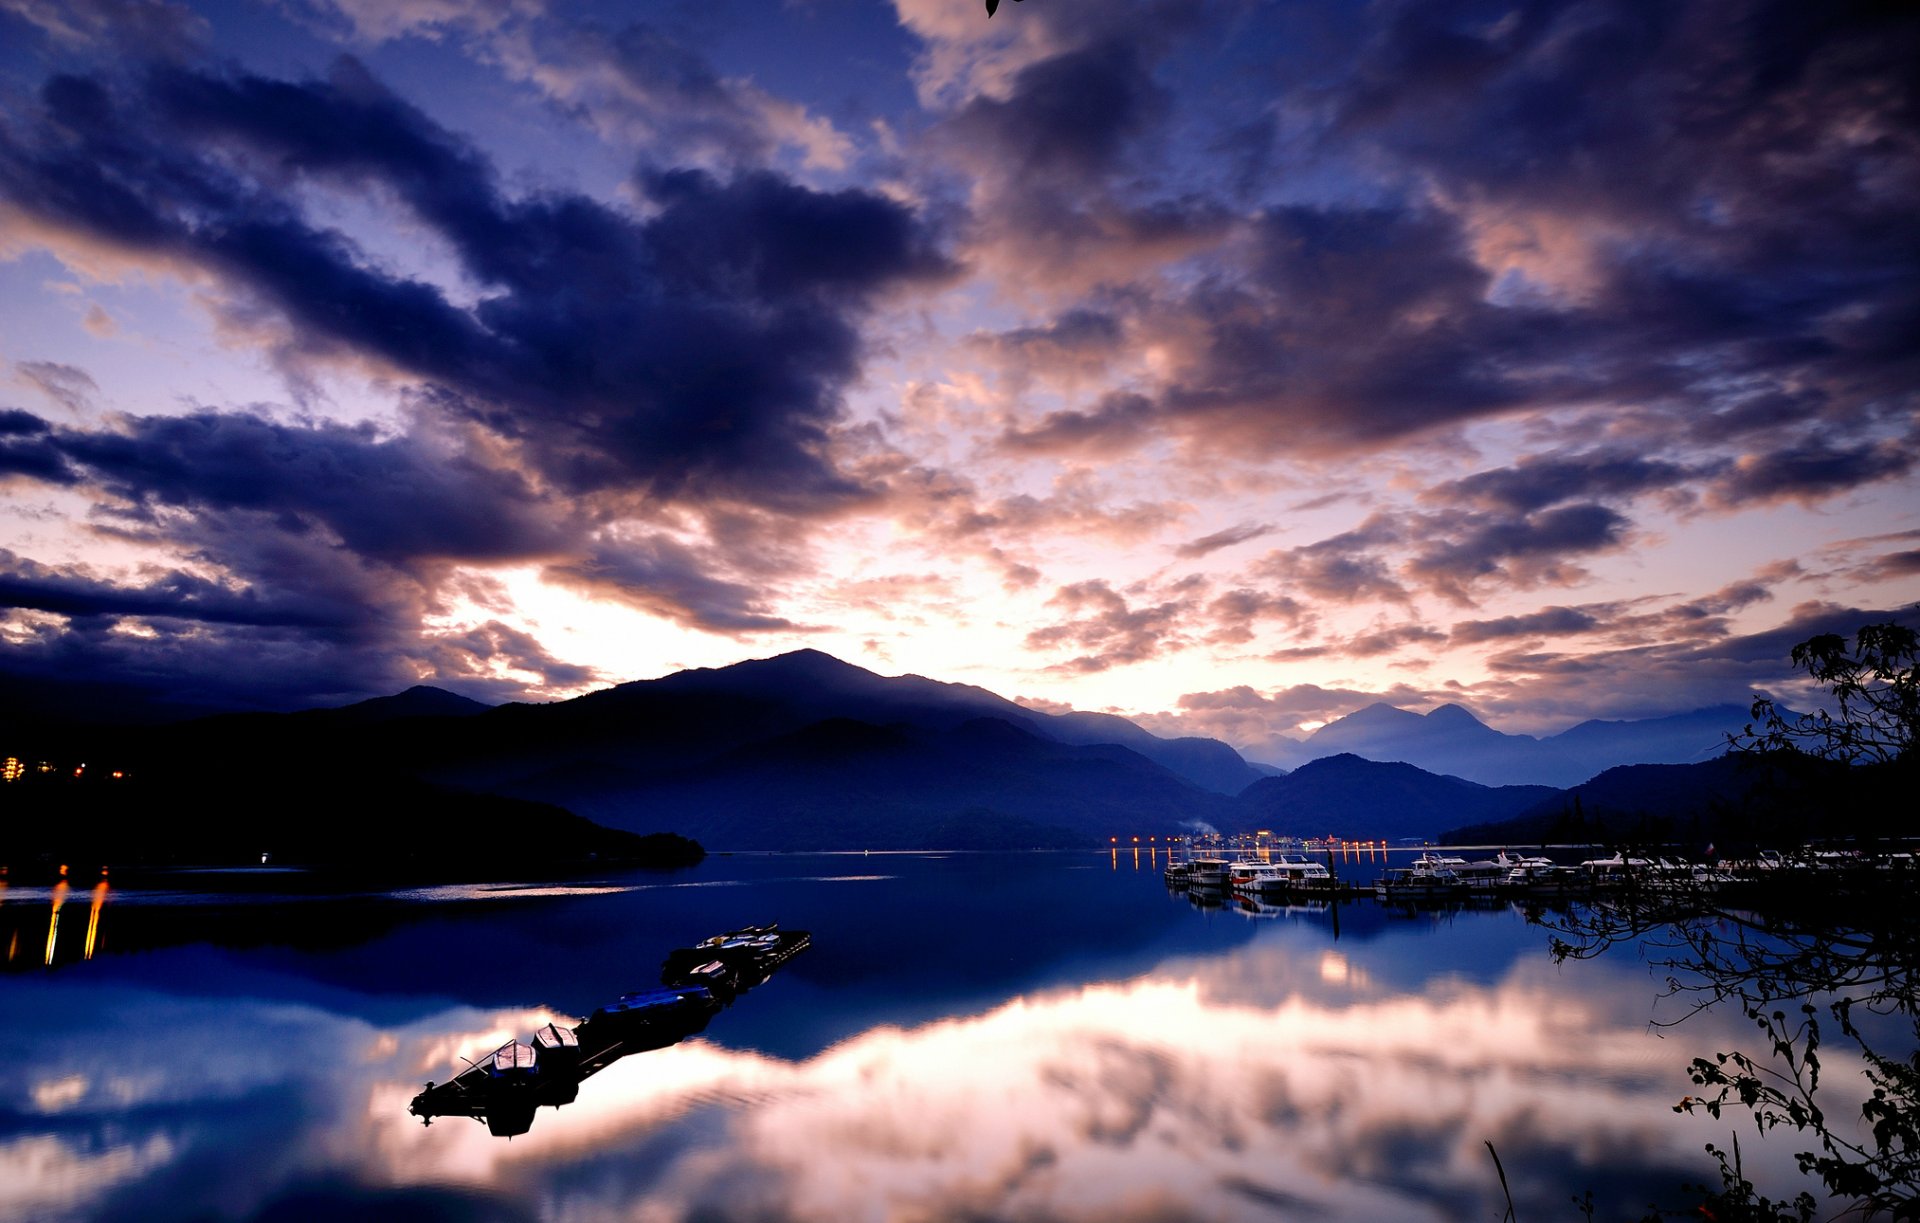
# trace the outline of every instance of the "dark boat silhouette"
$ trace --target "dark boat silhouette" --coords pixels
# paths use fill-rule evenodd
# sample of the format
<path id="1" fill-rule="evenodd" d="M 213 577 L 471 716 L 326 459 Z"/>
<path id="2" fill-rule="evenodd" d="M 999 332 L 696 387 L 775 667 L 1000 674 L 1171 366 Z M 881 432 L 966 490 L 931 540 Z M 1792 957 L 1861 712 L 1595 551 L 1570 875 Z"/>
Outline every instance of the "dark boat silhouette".
<path id="1" fill-rule="evenodd" d="M 577 1099 L 581 1082 L 625 1056 L 667 1047 L 705 1029 L 712 1017 L 742 994 L 766 981 L 775 970 L 810 945 L 810 934 L 769 925 L 730 931 L 670 954 L 662 966 L 662 984 L 621 995 L 572 1028 L 550 1021 L 525 1041 L 511 1040 L 443 1084 L 430 1083 L 412 1099 L 408 1111 L 428 1124 L 440 1116 L 466 1116 L 482 1121 L 494 1136 L 510 1137 L 529 1132 L 537 1107 L 560 1107 Z"/>

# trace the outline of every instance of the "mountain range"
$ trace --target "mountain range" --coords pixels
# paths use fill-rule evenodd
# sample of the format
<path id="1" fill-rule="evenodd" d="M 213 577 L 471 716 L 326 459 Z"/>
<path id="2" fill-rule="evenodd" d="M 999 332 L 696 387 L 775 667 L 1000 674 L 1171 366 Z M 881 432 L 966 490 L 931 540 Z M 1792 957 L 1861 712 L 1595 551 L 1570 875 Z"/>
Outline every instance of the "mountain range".
<path id="1" fill-rule="evenodd" d="M 1610 768 L 1631 764 L 1687 764 L 1714 758 L 1727 750 L 1728 735 L 1739 731 L 1751 718 L 1745 706 L 1721 705 L 1667 717 L 1630 721 L 1589 720 L 1546 738 L 1500 732 L 1490 728 L 1458 704 L 1443 705 L 1423 715 L 1378 702 L 1321 727 L 1303 740 L 1274 739 L 1263 745 L 1262 754 L 1274 765 L 1293 769 L 1311 760 L 1347 753 L 1378 761 L 1399 761 L 1491 785 L 1574 786 Z"/>
<path id="2" fill-rule="evenodd" d="M 1590 722 L 1547 740 L 1497 733 L 1455 705 L 1422 716 L 1379 704 L 1323 728 L 1303 744 L 1294 771 L 1276 776 L 1215 739 L 1159 737 L 1116 715 L 1039 712 L 977 687 L 914 676 L 884 677 L 810 649 L 718 668 L 688 670 L 552 703 L 490 707 L 427 686 L 342 708 L 219 717 L 119 732 L 97 727 L 86 741 L 91 758 L 111 755 L 142 775 L 176 776 L 218 760 L 221 782 L 199 787 L 197 801 L 208 819 L 252 820 L 270 834 L 274 822 L 341 802 L 375 806 L 397 829 L 413 817 L 401 802 L 380 805 L 380 796 L 417 793 L 490 795 L 525 803 L 527 813 L 561 809 L 619 831 L 679 833 L 714 849 L 985 848 L 1106 844 L 1111 837 L 1164 836 L 1208 829 L 1401 840 L 1515 819 L 1542 827 L 1565 818 L 1565 788 L 1530 778 L 1589 779 L 1632 750 L 1656 757 L 1706 753 L 1727 710 L 1644 723 Z M 1607 803 L 1644 814 L 1661 804 L 1637 793 L 1589 802 L 1596 819 Z M 291 783 L 303 787 L 301 805 L 273 801 Z M 1702 784 L 1719 794 L 1726 778 Z"/>

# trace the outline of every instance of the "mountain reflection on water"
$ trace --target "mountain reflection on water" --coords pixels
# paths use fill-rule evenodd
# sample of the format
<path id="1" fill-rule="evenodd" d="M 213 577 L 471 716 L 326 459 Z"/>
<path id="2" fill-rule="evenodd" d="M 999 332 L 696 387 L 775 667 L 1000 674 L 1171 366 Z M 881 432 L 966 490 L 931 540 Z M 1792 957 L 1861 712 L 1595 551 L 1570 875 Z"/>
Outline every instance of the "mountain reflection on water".
<path id="1" fill-rule="evenodd" d="M 1671 1113 L 1690 1057 L 1747 1039 L 1740 1016 L 1700 1015 L 1663 1039 L 1647 1029 L 1659 984 L 1629 955 L 1556 967 L 1541 933 L 1510 911 L 1390 915 L 1367 903 L 1343 905 L 1338 939 L 1330 914 L 1303 910 L 1254 921 L 1229 909 L 1199 911 L 1123 859 L 1072 855 L 874 856 L 857 862 L 834 856 L 722 857 L 681 875 L 624 879 L 590 895 L 517 896 L 511 892 L 269 905 L 282 932 L 330 920 L 366 934 L 265 940 L 228 905 L 206 903 L 203 942 L 144 938 L 139 899 L 119 892 L 104 910 L 110 937 L 93 959 L 0 981 L 0 1091 L 0 1219 L 340 1218 L 375 1207 L 433 1218 L 916 1220 L 920 1219 L 1497 1219 L 1506 1206 L 1484 1142 L 1497 1146 L 1523 1219 L 1567 1218 L 1572 1196 L 1593 1189 L 1603 1217 L 1632 1216 L 1710 1171 L 1701 1147 L 1730 1128 Z M 423 1128 L 406 1110 L 424 1081 L 551 1021 L 566 1023 L 655 975 L 663 951 L 718 929 L 774 919 L 814 931 L 814 947 L 697 1038 L 610 1064 L 530 1132 L 507 1142 L 460 1118 Z M 1749 1176 L 1791 1184 L 1789 1145 L 1742 1134 Z"/>

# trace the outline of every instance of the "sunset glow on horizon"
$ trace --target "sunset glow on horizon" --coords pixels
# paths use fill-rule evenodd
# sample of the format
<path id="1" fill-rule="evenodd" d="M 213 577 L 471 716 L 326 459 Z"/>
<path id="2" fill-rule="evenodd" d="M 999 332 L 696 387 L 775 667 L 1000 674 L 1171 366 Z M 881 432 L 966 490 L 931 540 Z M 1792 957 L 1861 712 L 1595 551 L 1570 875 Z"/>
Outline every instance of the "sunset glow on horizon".
<path id="1" fill-rule="evenodd" d="M 428 683 L 487 701 L 557 699 L 626 681 L 812 647 L 873 670 L 975 684 L 1039 707 L 1118 711 L 1159 733 L 1213 735 L 1251 753 L 1381 700 L 1418 711 L 1457 702 L 1501 730 L 1546 734 L 1590 717 L 1647 718 L 1776 693 L 1796 699 L 1787 649 L 1810 635 L 1913 614 L 1919 595 L 1920 125 L 1911 81 L 1920 17 L 1812 14 L 1758 0 L 1692 5 L 1036 0 L 986 16 L 977 0 L 547 5 L 541 0 L 299 0 L 274 6 L 189 0 L 0 1 L 0 698 L 95 718 L 337 705 Z"/>

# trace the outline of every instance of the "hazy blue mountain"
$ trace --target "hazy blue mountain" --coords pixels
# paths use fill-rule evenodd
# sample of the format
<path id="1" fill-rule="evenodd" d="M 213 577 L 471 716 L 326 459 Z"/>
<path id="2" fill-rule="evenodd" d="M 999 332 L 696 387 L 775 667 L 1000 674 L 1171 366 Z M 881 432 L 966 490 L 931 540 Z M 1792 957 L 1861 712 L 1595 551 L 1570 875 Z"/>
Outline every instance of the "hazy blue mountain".
<path id="1" fill-rule="evenodd" d="M 1469 840 L 1521 842 L 1562 841 L 1628 842 L 1673 841 L 1691 845 L 1796 844 L 1816 835 L 1842 836 L 1872 830 L 1888 818 L 1898 826 L 1884 830 L 1911 835 L 1914 821 L 1908 814 L 1911 778 L 1890 770 L 1858 768 L 1806 756 L 1732 753 L 1692 764 L 1647 764 L 1616 767 L 1549 798 L 1508 820 L 1491 820 L 1448 833 Z"/>
<path id="2" fill-rule="evenodd" d="M 638 831 L 664 827 L 694 838 L 710 849 L 779 849 L 1061 847 L 1102 845 L 1115 835 L 1168 835 L 1228 817 L 1232 800 L 1200 789 L 1130 749 L 1111 744 L 1064 745 L 1000 718 L 975 718 L 942 728 L 830 718 L 681 769 L 647 774 L 610 767 L 550 770 L 523 778 L 509 788 L 515 795 L 555 802 L 605 824 Z"/>
<path id="3" fill-rule="evenodd" d="M 653 680 L 632 682 L 549 705 L 509 705 L 463 725 L 435 757 L 462 784 L 504 785 L 536 772 L 607 763 L 640 775 L 678 769 L 833 718 L 941 732 L 982 717 L 1004 720 L 1046 740 L 1071 745 L 1120 743 L 1201 787 L 1222 794 L 1236 793 L 1262 775 L 1225 744 L 1203 739 L 1162 740 L 1123 718 L 1096 714 L 1056 715 L 1030 710 L 981 688 L 912 676 L 884 677 L 812 649 L 713 669 L 691 669 Z"/>
<path id="4" fill-rule="evenodd" d="M 1042 714 L 1019 707 L 1028 718 L 1038 719 L 1035 726 L 1038 733 L 1062 743 L 1087 745 L 1109 743 L 1128 747 L 1202 787 L 1223 794 L 1236 794 L 1267 774 L 1243 758 L 1239 752 L 1219 740 L 1199 737 L 1162 738 L 1117 715 L 1074 711 L 1060 714 Z"/>
<path id="5" fill-rule="evenodd" d="M 1567 788 L 1619 765 L 1646 763 L 1674 764 L 1699 762 L 1725 752 L 1727 733 L 1739 730 L 1749 717 L 1743 707 L 1727 705 L 1662 718 L 1630 721 L 1587 721 L 1551 737 L 1538 738 L 1495 731 L 1459 705 L 1444 705 L 1424 715 L 1377 703 L 1326 725 L 1296 744 L 1270 744 L 1276 764 L 1295 767 L 1332 755 L 1350 753 L 1374 761 L 1396 761 L 1490 785 L 1535 784 Z"/>
<path id="6" fill-rule="evenodd" d="M 1556 796 L 1558 792 L 1545 786 L 1486 786 L 1454 776 L 1437 775 L 1406 763 L 1369 761 L 1351 753 L 1311 761 L 1285 776 L 1265 779 L 1248 788 L 1236 801 L 1238 825 L 1268 829 L 1279 834 L 1305 837 L 1336 836 L 1354 839 L 1437 839 L 1444 830 L 1468 823 L 1507 819 Z"/>

